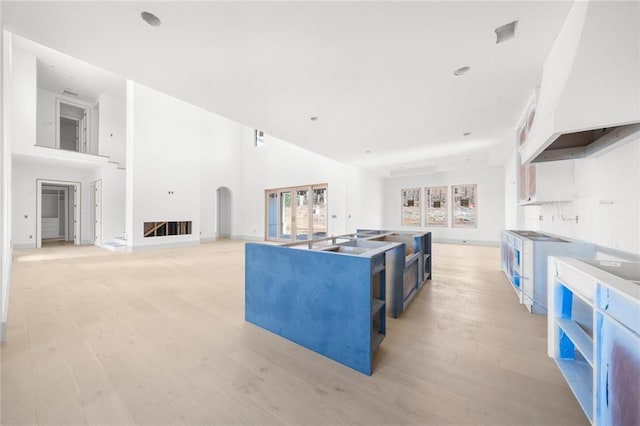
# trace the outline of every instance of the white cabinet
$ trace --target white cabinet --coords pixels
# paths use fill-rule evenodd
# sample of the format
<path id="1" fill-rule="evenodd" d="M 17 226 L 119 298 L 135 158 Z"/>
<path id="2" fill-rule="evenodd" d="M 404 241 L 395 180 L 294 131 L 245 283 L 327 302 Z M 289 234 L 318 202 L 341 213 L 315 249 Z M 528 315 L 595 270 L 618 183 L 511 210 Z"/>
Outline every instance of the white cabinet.
<path id="1" fill-rule="evenodd" d="M 536 115 L 537 91 L 532 97 L 516 131 L 516 136 L 518 180 L 518 198 L 521 205 L 531 205 L 563 201 L 570 201 L 575 199 L 574 160 L 532 163 L 522 161 L 521 153 L 525 146 Z"/>
<path id="2" fill-rule="evenodd" d="M 519 200 L 522 205 L 533 205 L 553 202 L 566 201 L 571 201 L 575 199 L 574 160 L 559 161 L 527 164 L 520 164 L 519 183 Z"/>
<path id="3" fill-rule="evenodd" d="M 597 425 L 636 425 L 640 423 L 640 324 L 640 263 L 549 257 L 548 276 L 549 313 L 548 318 L 548 355 L 554 359 L 590 422 Z"/>

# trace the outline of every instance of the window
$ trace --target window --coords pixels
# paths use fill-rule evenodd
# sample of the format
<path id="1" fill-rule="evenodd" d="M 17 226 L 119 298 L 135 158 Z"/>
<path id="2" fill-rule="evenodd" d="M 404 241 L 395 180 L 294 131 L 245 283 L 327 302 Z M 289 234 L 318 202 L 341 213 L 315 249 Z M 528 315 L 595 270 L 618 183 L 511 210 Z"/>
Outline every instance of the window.
<path id="1" fill-rule="evenodd" d="M 258 147 L 263 146 L 265 143 L 264 132 L 260 130 L 256 129 L 255 132 L 255 146 Z"/>
<path id="2" fill-rule="evenodd" d="M 426 208 L 426 226 L 448 226 L 448 221 L 447 214 L 448 210 L 447 205 L 447 193 L 448 189 L 447 186 L 438 186 L 436 187 L 429 187 L 425 188 Z"/>
<path id="3" fill-rule="evenodd" d="M 277 241 L 297 241 L 322 238 L 328 236 L 328 223 L 327 219 L 328 213 L 328 192 L 326 184 L 311 185 L 287 188 L 270 189 L 265 191 L 266 212 L 265 217 L 265 239 Z"/>
<path id="4" fill-rule="evenodd" d="M 470 184 L 468 185 L 456 185 L 452 186 L 452 196 L 453 218 L 452 227 L 472 228 L 477 228 L 477 184 Z"/>

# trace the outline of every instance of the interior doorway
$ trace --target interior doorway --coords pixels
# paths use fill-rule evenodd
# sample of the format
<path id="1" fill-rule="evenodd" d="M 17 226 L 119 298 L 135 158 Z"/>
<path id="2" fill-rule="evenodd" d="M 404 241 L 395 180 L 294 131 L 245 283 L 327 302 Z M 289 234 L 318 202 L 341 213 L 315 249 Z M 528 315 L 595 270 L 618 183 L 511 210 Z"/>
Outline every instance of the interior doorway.
<path id="1" fill-rule="evenodd" d="M 217 190 L 217 238 L 231 238 L 231 191 L 226 187 L 219 187 Z"/>
<path id="2" fill-rule="evenodd" d="M 80 183 L 74 182 L 43 180 L 37 179 L 36 228 L 36 247 L 41 248 L 43 243 L 71 243 L 75 245 L 80 245 Z"/>
<path id="3" fill-rule="evenodd" d="M 89 137 L 89 108 L 83 105 L 57 99 L 56 105 L 57 111 L 57 118 L 56 147 L 59 149 L 88 153 Z"/>

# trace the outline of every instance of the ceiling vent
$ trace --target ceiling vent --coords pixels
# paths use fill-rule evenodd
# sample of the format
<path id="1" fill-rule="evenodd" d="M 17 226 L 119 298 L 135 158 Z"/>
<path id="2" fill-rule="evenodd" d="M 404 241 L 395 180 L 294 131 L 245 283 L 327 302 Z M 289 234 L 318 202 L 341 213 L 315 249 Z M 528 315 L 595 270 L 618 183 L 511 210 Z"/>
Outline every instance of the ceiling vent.
<path id="1" fill-rule="evenodd" d="M 71 97 L 77 98 L 78 96 L 78 94 L 74 92 L 69 89 L 64 89 L 62 93 L 62 94 L 66 96 Z"/>
<path id="2" fill-rule="evenodd" d="M 498 44 L 511 39 L 514 38 L 516 26 L 518 21 L 517 20 L 499 27 L 495 29 L 495 32 L 497 37 L 496 44 Z"/>

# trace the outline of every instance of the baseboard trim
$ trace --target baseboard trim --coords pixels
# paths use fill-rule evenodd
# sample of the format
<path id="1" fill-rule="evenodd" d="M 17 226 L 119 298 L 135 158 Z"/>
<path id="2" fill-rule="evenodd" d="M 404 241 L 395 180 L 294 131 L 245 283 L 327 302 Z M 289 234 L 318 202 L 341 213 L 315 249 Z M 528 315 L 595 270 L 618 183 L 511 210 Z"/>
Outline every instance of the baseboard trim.
<path id="1" fill-rule="evenodd" d="M 197 241 L 193 241 L 170 243 L 158 244 L 139 246 L 127 246 L 127 251 L 134 252 L 151 251 L 161 249 L 165 249 L 178 248 L 192 246 L 200 244 L 200 240 L 195 240 Z"/>
<path id="2" fill-rule="evenodd" d="M 36 244 L 35 243 L 21 244 L 15 244 L 14 242 L 13 246 L 13 250 L 31 249 L 35 249 L 36 248 Z"/>
<path id="3" fill-rule="evenodd" d="M 500 242 L 496 241 L 471 240 L 453 239 L 447 239 L 435 238 L 431 241 L 434 243 L 450 244 L 467 245 L 481 246 L 496 247 L 500 247 Z"/>
<path id="4" fill-rule="evenodd" d="M 230 239 L 235 240 L 241 240 L 257 242 L 264 242 L 264 238 L 252 236 L 236 235 L 232 235 L 230 238 Z"/>
<path id="5" fill-rule="evenodd" d="M 208 243 L 217 241 L 218 240 L 214 237 L 206 237 L 204 238 L 200 238 L 200 243 Z"/>

